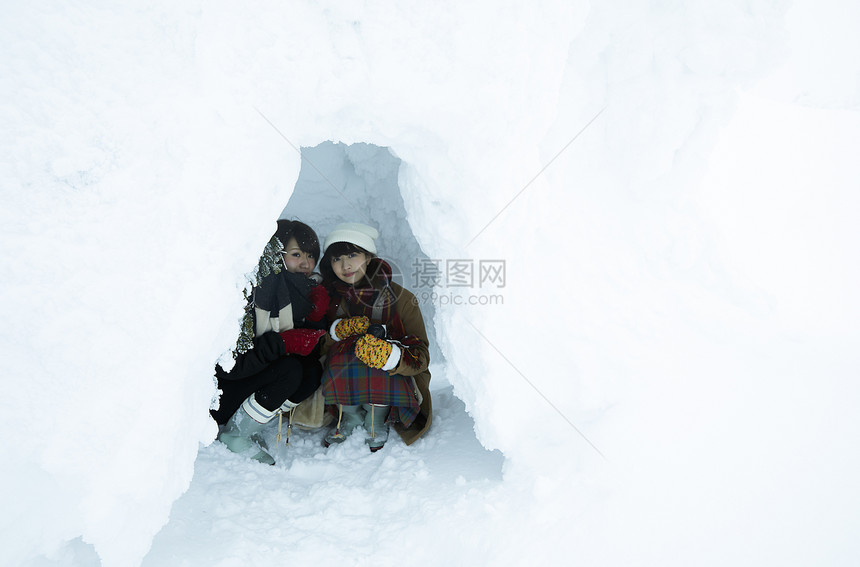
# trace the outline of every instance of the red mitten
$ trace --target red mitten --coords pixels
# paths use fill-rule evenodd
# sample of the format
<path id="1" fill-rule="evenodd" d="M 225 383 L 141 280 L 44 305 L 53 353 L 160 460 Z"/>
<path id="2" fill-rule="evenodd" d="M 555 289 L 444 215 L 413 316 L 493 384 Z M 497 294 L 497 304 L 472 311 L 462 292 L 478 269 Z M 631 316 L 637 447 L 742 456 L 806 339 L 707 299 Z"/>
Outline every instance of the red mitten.
<path id="1" fill-rule="evenodd" d="M 309 355 L 322 337 L 327 333 L 323 330 L 305 329 L 290 329 L 279 334 L 284 343 L 286 350 L 286 354 L 295 354 L 305 356 Z"/>
<path id="2" fill-rule="evenodd" d="M 328 293 L 323 285 L 316 285 L 310 290 L 309 299 L 313 305 L 312 312 L 305 318 L 312 322 L 317 322 L 321 320 L 328 309 L 330 299 Z"/>

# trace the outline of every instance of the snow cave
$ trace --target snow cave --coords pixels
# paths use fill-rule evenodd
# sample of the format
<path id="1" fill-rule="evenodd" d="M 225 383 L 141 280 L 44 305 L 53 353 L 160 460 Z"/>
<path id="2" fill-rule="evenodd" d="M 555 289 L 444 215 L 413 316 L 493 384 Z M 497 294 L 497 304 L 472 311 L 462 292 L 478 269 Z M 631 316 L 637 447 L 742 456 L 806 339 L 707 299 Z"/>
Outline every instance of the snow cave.
<path id="1" fill-rule="evenodd" d="M 860 565 L 860 418 L 860 327 L 860 243 L 859 3 L 836 0 L 606 1 L 382 2 L 138 0 L 127 2 L 7 2 L 0 18 L 0 298 L 2 360 L 0 565 L 31 567 L 120 567 L 290 565 L 833 565 Z M 274 467 L 248 461 L 215 443 L 213 363 L 233 348 L 244 303 L 241 292 L 280 216 L 308 222 L 322 237 L 337 222 L 356 219 L 380 228 L 380 248 L 419 299 L 431 339 L 433 428 L 410 447 L 392 441 L 374 455 L 359 441 L 323 451 L 313 431 L 297 436 Z M 413 278 L 435 261 L 458 268 L 452 285 L 429 287 Z"/>

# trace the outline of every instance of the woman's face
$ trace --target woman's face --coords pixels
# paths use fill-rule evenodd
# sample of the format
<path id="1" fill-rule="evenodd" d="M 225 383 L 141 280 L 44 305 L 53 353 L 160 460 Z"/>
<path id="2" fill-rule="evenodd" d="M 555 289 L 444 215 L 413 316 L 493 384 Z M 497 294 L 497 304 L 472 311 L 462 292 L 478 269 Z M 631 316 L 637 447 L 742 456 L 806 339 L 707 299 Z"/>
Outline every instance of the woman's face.
<path id="1" fill-rule="evenodd" d="M 287 243 L 283 253 L 284 261 L 288 272 L 295 273 L 301 273 L 308 276 L 312 273 L 317 261 L 314 257 L 300 249 L 295 237 L 292 237 Z"/>
<path id="2" fill-rule="evenodd" d="M 334 273 L 341 281 L 353 285 L 364 277 L 368 263 L 371 257 L 363 252 L 352 252 L 336 257 L 331 257 L 331 266 Z"/>

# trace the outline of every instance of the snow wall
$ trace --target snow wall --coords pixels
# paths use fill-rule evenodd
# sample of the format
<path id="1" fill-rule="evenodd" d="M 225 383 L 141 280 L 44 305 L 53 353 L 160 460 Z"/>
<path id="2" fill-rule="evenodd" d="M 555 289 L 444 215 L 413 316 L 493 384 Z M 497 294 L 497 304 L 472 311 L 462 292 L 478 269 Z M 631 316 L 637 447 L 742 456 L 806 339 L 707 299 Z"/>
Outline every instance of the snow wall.
<path id="1" fill-rule="evenodd" d="M 838 23 L 857 21 L 856 8 L 832 2 L 788 19 L 786 2 L 517 2 L 441 3 L 193 2 L 144 2 L 119 8 L 100 3 L 7 5 L 0 23 L 0 136 L 4 386 L 0 407 L 4 508 L 0 560 L 15 565 L 48 554 L 77 537 L 93 545 L 107 567 L 137 565 L 192 476 L 196 451 L 217 433 L 206 412 L 213 397 L 212 363 L 233 345 L 241 303 L 238 292 L 292 191 L 300 171 L 300 149 L 328 141 L 386 147 L 401 161 L 398 180 L 407 217 L 396 219 L 396 234 L 411 232 L 428 259 L 505 260 L 504 304 L 467 306 L 436 303 L 434 321 L 449 380 L 473 417 L 482 444 L 505 452 L 505 481 L 522 488 L 528 516 L 547 536 L 522 548 L 540 560 L 617 558 L 646 564 L 694 555 L 717 564 L 834 564 L 858 556 L 857 407 L 857 171 L 846 156 L 857 155 L 857 89 L 856 46 Z M 761 95 L 785 100 L 783 107 L 737 95 L 789 59 L 803 56 L 799 75 L 780 79 Z M 803 22 L 811 15 L 829 24 L 806 34 Z M 467 298 L 482 289 L 439 290 Z M 817 58 L 791 50 L 815 45 Z M 744 153 L 719 138 L 746 143 Z"/>

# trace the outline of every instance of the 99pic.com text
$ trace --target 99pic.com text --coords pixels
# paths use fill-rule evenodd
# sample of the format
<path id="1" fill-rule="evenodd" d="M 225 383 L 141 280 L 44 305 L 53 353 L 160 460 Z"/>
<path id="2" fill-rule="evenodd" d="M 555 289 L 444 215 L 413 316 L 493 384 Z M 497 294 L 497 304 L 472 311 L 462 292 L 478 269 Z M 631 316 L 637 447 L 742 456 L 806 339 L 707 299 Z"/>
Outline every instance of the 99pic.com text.
<path id="1" fill-rule="evenodd" d="M 431 303 L 440 306 L 454 305 L 455 306 L 477 306 L 504 305 L 504 297 L 500 294 L 462 294 L 451 292 L 419 291 L 415 293 L 415 302 L 419 304 L 426 304 Z"/>

